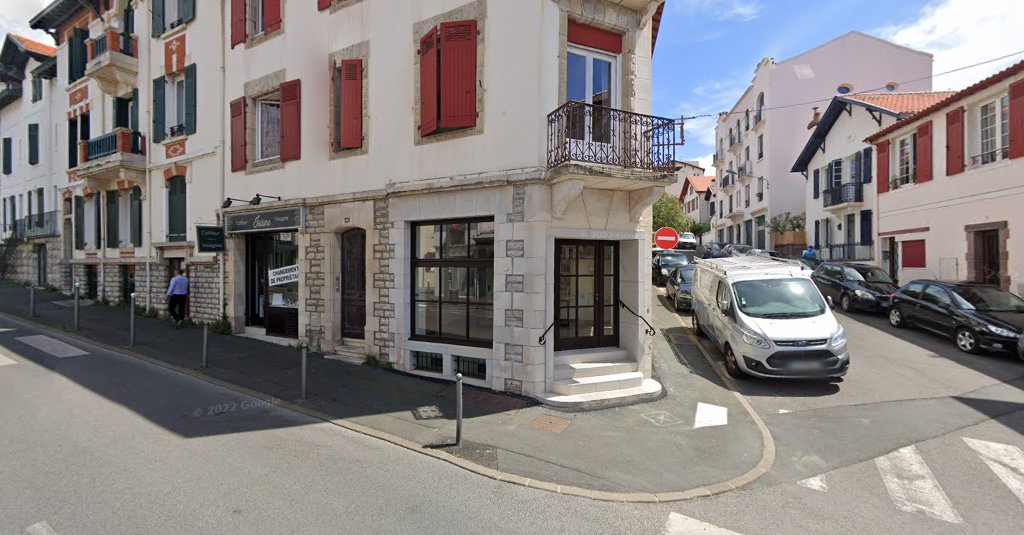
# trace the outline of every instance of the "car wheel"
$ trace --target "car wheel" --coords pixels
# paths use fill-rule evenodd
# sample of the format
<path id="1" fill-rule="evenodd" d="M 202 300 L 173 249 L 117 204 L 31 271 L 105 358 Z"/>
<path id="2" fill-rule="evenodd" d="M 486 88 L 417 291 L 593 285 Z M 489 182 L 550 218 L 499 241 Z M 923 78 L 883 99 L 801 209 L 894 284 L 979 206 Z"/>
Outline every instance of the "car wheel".
<path id="1" fill-rule="evenodd" d="M 967 328 L 959 328 L 955 334 L 955 341 L 958 348 L 963 352 L 973 354 L 979 352 L 979 346 L 977 337 L 973 331 Z"/>
<path id="2" fill-rule="evenodd" d="M 674 295 L 673 301 L 674 307 L 676 312 L 680 312 L 682 309 L 680 305 L 679 297 L 678 292 Z"/>
<path id="3" fill-rule="evenodd" d="M 888 316 L 889 316 L 889 321 L 892 326 L 897 328 L 901 328 L 905 326 L 905 321 L 901 310 L 897 306 L 893 305 L 890 309 Z"/>
<path id="4" fill-rule="evenodd" d="M 692 317 L 692 326 L 695 336 L 702 338 L 707 336 L 702 330 L 700 324 L 698 315 L 695 312 Z"/>
<path id="5" fill-rule="evenodd" d="M 843 311 L 849 313 L 852 309 L 852 304 L 850 296 L 847 294 L 843 294 L 840 299 L 840 307 Z"/>
<path id="6" fill-rule="evenodd" d="M 738 379 L 745 377 L 746 373 L 739 367 L 736 357 L 731 347 L 727 345 L 724 352 L 724 361 L 726 370 L 729 376 L 733 378 Z"/>

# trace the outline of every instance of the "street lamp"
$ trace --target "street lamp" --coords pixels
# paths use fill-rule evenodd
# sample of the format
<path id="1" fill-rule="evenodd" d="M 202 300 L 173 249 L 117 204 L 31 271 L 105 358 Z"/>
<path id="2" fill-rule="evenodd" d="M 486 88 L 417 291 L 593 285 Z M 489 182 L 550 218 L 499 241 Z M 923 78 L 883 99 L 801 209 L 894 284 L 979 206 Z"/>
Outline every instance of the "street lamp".
<path id="1" fill-rule="evenodd" d="M 261 204 L 262 198 L 273 199 L 279 201 L 282 199 L 279 196 L 265 195 L 257 193 L 249 203 L 250 205 L 257 206 Z"/>
<path id="2" fill-rule="evenodd" d="M 222 208 L 228 208 L 232 206 L 233 201 L 242 202 L 248 202 L 250 201 L 240 199 L 227 197 L 222 204 Z"/>

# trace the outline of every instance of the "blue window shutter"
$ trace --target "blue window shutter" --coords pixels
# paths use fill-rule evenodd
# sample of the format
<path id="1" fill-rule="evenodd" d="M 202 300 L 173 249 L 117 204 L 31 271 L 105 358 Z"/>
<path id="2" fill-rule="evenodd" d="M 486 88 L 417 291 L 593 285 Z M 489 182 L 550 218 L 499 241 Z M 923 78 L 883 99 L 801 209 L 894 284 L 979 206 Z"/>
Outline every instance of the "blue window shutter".
<path id="1" fill-rule="evenodd" d="M 817 200 L 820 196 L 820 169 L 815 169 L 813 172 L 813 198 Z"/>
<path id="2" fill-rule="evenodd" d="M 863 157 L 862 153 L 858 151 L 854 156 L 853 163 L 853 167 L 851 170 L 851 182 L 860 182 L 862 172 L 863 162 Z"/>
<path id="3" fill-rule="evenodd" d="M 814 245 L 817 250 L 820 246 L 820 221 L 816 220 L 814 222 Z"/>
<path id="4" fill-rule="evenodd" d="M 134 131 L 139 132 L 139 93 L 138 88 L 134 88 L 132 94 L 131 103 L 130 124 L 130 128 Z"/>
<path id="5" fill-rule="evenodd" d="M 870 183 L 872 180 L 872 147 L 868 147 L 862 150 L 863 157 L 862 160 L 863 161 L 862 180 L 863 183 Z"/>
<path id="6" fill-rule="evenodd" d="M 185 83 L 185 131 L 186 135 L 195 134 L 196 130 L 197 116 L 197 95 L 196 66 L 194 63 L 185 67 L 184 71 Z"/>
<path id="7" fill-rule="evenodd" d="M 860 211 L 860 245 L 872 245 L 873 242 L 872 218 L 873 214 L 871 209 Z"/>
<path id="8" fill-rule="evenodd" d="M 164 33 L 165 29 L 165 23 L 164 16 L 165 12 L 164 5 L 165 0 L 154 0 L 152 7 L 152 37 L 158 37 Z"/>
<path id="9" fill-rule="evenodd" d="M 161 143 L 165 138 L 166 133 L 165 114 L 165 95 L 166 87 L 165 78 L 162 76 L 153 80 L 153 130 L 152 137 L 154 143 Z"/>
<path id="10" fill-rule="evenodd" d="M 180 13 L 182 22 L 186 23 L 194 19 L 195 17 L 196 4 L 195 0 L 181 0 L 180 9 Z"/>

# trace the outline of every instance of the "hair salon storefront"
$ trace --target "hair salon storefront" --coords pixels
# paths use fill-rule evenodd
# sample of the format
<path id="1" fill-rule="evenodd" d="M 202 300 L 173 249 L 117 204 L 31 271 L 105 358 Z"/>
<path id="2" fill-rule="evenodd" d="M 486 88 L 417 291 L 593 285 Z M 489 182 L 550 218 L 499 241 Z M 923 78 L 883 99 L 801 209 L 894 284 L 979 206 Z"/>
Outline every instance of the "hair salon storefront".
<path id="1" fill-rule="evenodd" d="M 225 226 L 231 245 L 231 250 L 235 252 L 233 269 L 236 309 L 244 308 L 244 324 L 248 333 L 294 338 L 298 338 L 300 300 L 299 231 L 303 222 L 303 209 L 298 207 L 225 215 Z"/>

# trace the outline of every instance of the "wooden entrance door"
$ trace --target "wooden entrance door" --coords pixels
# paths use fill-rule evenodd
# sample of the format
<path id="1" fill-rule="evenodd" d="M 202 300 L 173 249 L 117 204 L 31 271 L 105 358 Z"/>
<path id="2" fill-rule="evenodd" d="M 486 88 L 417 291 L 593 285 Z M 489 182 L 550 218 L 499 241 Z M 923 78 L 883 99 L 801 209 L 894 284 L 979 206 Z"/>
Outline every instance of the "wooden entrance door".
<path id="1" fill-rule="evenodd" d="M 1000 283 L 1000 243 L 998 230 L 987 230 L 979 233 L 979 239 L 981 247 L 981 271 L 979 275 L 980 282 L 988 284 L 993 284 L 998 286 Z"/>
<path id="2" fill-rule="evenodd" d="M 555 350 L 618 346 L 619 339 L 618 324 L 619 314 L 618 244 L 614 242 L 571 240 L 556 240 L 555 317 Z"/>
<path id="3" fill-rule="evenodd" d="M 343 338 L 364 339 L 366 314 L 365 301 L 366 296 L 365 279 L 365 231 L 361 229 L 352 229 L 342 233 L 340 247 L 341 255 L 340 270 L 341 316 L 341 334 Z"/>

